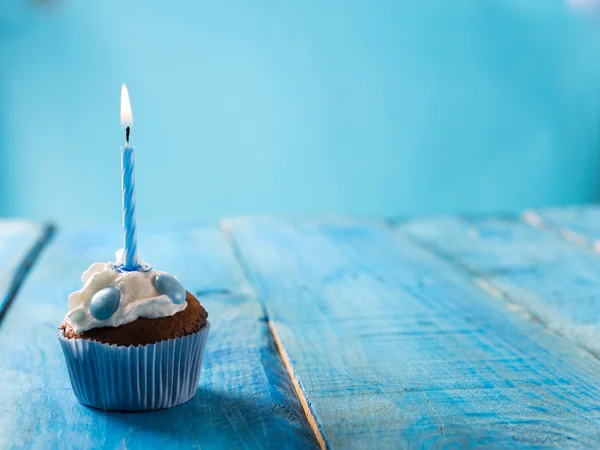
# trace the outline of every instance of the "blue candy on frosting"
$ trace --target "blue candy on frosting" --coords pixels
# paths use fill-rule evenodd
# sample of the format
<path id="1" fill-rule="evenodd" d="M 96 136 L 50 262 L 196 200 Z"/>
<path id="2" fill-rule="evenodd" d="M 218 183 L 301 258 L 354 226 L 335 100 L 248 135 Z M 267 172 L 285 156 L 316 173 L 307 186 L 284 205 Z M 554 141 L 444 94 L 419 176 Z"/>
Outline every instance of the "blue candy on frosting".
<path id="1" fill-rule="evenodd" d="M 68 298 L 69 310 L 67 317 L 76 333 L 99 327 L 118 327 L 141 318 L 154 319 L 171 316 L 184 310 L 187 306 L 185 289 L 176 278 L 168 274 L 151 269 L 148 265 L 138 258 L 138 262 L 145 270 L 131 271 L 115 270 L 124 264 L 124 251 L 119 249 L 116 256 L 116 262 L 94 263 L 82 274 L 82 281 L 84 285 L 81 289 L 70 294 Z"/>
<path id="2" fill-rule="evenodd" d="M 98 320 L 104 320 L 109 318 L 118 308 L 120 301 L 120 293 L 114 286 L 109 286 L 96 292 L 90 301 L 89 308 L 90 313 Z"/>
<path id="3" fill-rule="evenodd" d="M 154 282 L 156 288 L 159 293 L 165 295 L 171 299 L 174 304 L 182 304 L 186 299 L 186 293 L 185 289 L 179 280 L 173 276 L 165 273 L 160 273 L 155 277 Z"/>

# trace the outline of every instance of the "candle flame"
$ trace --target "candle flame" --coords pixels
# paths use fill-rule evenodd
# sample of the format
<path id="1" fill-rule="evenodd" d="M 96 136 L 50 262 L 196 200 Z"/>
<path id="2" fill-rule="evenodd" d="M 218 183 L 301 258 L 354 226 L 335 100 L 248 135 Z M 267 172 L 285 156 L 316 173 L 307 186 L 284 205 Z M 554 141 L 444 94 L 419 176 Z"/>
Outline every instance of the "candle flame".
<path id="1" fill-rule="evenodd" d="M 121 127 L 131 127 L 133 124 L 132 110 L 127 87 L 124 83 L 121 89 Z"/>

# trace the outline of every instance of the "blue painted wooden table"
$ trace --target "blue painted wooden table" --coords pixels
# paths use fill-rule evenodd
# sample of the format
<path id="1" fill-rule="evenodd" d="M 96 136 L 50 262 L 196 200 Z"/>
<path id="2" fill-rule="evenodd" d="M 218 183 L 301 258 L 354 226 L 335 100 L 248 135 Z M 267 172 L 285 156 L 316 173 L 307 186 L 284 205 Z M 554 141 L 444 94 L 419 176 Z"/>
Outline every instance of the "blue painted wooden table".
<path id="1" fill-rule="evenodd" d="M 224 219 L 220 224 L 140 229 L 140 255 L 158 268 L 174 273 L 204 303 L 213 325 L 197 395 L 187 404 L 167 410 L 143 413 L 102 412 L 79 405 L 72 392 L 55 331 L 67 310 L 67 295 L 80 286 L 80 273 L 94 261 L 109 261 L 121 241 L 120 229 L 85 228 L 52 229 L 46 225 L 17 221 L 0 221 L 0 448 L 333 448 L 600 448 L 600 219 L 600 207 L 591 206 L 525 212 L 521 215 L 497 217 L 443 217 L 370 221 L 341 218 L 293 221 L 262 217 Z"/>

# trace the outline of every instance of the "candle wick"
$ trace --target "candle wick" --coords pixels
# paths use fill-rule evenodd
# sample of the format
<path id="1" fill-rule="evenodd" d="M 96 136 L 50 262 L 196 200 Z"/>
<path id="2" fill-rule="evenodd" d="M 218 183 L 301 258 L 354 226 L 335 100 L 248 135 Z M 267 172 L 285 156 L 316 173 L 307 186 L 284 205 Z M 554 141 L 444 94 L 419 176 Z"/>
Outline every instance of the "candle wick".
<path id="1" fill-rule="evenodd" d="M 126 143 L 128 146 L 129 142 L 130 132 L 130 128 L 128 125 L 126 128 Z"/>

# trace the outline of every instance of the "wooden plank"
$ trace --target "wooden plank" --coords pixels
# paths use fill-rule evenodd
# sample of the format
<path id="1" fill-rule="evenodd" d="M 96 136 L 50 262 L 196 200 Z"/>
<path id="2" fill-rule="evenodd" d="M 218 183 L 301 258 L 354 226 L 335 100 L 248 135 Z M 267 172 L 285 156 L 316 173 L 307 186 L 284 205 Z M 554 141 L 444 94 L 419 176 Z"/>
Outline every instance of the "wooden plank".
<path id="1" fill-rule="evenodd" d="M 262 299 L 284 355 L 328 446 L 334 448 L 471 448 L 479 445 L 488 448 L 597 447 L 600 443 L 600 363 L 586 351 L 547 331 L 543 326 L 512 313 L 471 281 L 470 277 L 383 226 L 339 221 L 290 223 L 267 218 L 227 220 L 224 225 Z"/>
<path id="2" fill-rule="evenodd" d="M 142 257 L 159 268 L 176 274 L 190 291 L 195 292 L 208 311 L 212 326 L 198 393 L 189 403 L 167 410 L 142 413 L 108 413 L 85 407 L 77 402 L 71 389 L 56 333 L 67 309 L 67 295 L 79 286 L 81 273 L 91 262 L 112 260 L 115 249 L 121 241 L 121 233 L 96 229 L 70 230 L 61 233 L 44 254 L 32 275 L 19 294 L 0 329 L 0 431 L 0 448 L 140 448 L 315 448 L 317 444 L 277 351 L 262 311 L 218 227 L 140 230 L 139 243 Z"/>
<path id="3" fill-rule="evenodd" d="M 51 235 L 53 228 L 48 225 L 34 223 L 22 220 L 1 220 L 0 225 L 0 323 L 17 290 L 40 251 Z"/>
<path id="4" fill-rule="evenodd" d="M 580 244 L 592 246 L 598 251 L 600 251 L 600 205 L 583 205 L 581 206 L 573 206 L 565 208 L 551 208 L 525 211 L 522 216 L 523 220 L 530 225 L 540 228 L 546 228 L 559 234 L 566 239 Z"/>
<path id="5" fill-rule="evenodd" d="M 486 219 L 447 217 L 434 219 L 419 219 L 400 225 L 399 230 L 431 249 L 438 254 L 468 268 L 494 292 L 508 300 L 506 307 L 517 312 L 523 308 L 554 331 L 570 338 L 600 357 L 600 259 L 596 253 L 584 247 L 566 241 L 559 236 L 521 223 L 518 218 Z"/>

